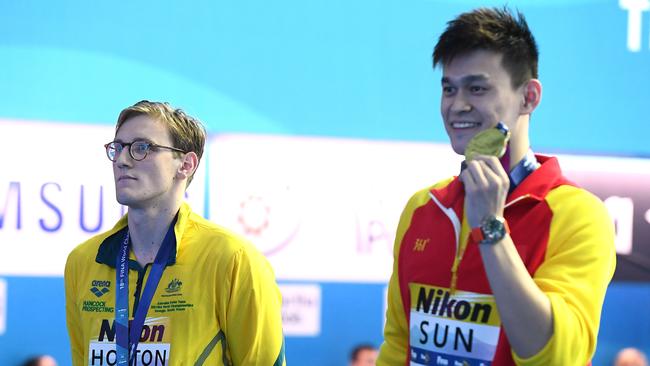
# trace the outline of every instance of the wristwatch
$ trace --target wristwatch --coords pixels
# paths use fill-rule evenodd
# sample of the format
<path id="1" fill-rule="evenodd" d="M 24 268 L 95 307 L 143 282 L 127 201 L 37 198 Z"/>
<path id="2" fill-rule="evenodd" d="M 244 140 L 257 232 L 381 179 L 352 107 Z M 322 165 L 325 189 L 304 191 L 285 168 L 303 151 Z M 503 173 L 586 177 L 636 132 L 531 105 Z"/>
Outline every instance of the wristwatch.
<path id="1" fill-rule="evenodd" d="M 511 233 L 505 218 L 493 215 L 489 215 L 484 218 L 479 226 L 472 229 L 471 234 L 474 241 L 480 244 L 485 244 L 492 245 L 503 239 L 505 235 Z"/>

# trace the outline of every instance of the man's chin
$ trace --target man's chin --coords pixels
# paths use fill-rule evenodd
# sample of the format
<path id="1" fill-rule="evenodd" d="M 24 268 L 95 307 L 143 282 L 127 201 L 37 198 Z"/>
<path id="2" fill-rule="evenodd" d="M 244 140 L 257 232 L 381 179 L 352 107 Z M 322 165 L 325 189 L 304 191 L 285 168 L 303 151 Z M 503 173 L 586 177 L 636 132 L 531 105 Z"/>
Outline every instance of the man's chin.
<path id="1" fill-rule="evenodd" d="M 452 143 L 451 146 L 454 152 L 459 155 L 464 155 L 465 151 L 465 144 L 456 143 Z"/>
<path id="2" fill-rule="evenodd" d="M 132 197 L 128 195 L 118 195 L 120 194 L 116 195 L 116 199 L 118 203 L 124 206 L 131 207 L 136 205 L 137 204 L 137 200 L 136 200 Z"/>

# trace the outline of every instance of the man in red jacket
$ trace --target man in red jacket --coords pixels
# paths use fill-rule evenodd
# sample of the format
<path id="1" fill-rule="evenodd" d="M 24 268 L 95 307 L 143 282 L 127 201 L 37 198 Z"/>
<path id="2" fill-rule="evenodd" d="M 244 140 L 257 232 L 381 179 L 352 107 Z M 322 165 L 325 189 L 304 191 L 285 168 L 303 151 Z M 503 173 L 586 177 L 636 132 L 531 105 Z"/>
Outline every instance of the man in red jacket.
<path id="1" fill-rule="evenodd" d="M 389 285 L 385 340 L 380 350 L 377 365 L 587 365 L 595 350 L 600 314 L 606 289 L 615 269 L 614 229 L 605 207 L 599 199 L 568 181 L 563 175 L 555 158 L 534 154 L 530 148 L 528 129 L 531 114 L 540 102 L 543 90 L 537 74 L 538 52 L 536 43 L 522 13 L 513 14 L 506 8 L 481 9 L 462 14 L 450 22 L 435 47 L 432 64 L 443 66 L 441 115 L 454 152 L 467 156 L 460 174 L 416 193 L 408 203 L 400 219 L 394 250 L 394 269 Z"/>

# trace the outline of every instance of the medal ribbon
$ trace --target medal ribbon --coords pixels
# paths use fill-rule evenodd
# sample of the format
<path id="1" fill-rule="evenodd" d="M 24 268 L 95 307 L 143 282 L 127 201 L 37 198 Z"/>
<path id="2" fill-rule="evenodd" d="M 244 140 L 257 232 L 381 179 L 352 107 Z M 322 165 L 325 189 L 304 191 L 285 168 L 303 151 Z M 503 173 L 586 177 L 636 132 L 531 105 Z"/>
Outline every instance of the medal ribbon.
<path id="1" fill-rule="evenodd" d="M 132 365 L 135 360 L 136 351 L 140 338 L 146 315 L 169 258 L 175 239 L 174 228 L 176 221 L 175 217 L 169 228 L 155 259 L 135 313 L 133 321 L 129 325 L 128 293 L 128 269 L 129 235 L 128 228 L 116 260 L 116 281 L 118 285 L 115 297 L 116 306 L 115 311 L 117 365 Z"/>

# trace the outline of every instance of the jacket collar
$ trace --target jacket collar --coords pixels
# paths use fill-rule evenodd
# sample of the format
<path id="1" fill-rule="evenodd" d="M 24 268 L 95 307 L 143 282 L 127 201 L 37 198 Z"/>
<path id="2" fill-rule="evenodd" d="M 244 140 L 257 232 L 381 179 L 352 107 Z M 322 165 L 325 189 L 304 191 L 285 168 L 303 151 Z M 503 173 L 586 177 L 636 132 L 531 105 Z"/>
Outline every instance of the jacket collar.
<path id="1" fill-rule="evenodd" d="M 540 165 L 540 167 L 534 171 L 516 187 L 514 191 L 507 198 L 507 203 L 526 195 L 537 200 L 542 200 L 553 189 L 561 185 L 575 185 L 563 176 L 558 160 L 554 157 L 537 154 L 535 156 Z"/>
<path id="2" fill-rule="evenodd" d="M 95 261 L 100 264 L 105 264 L 115 269 L 116 262 L 120 247 L 128 229 L 127 224 L 128 212 L 116 224 L 112 229 L 107 232 L 108 236 L 103 240 L 98 249 Z M 187 203 L 183 203 L 177 214 L 176 224 L 174 228 L 174 232 L 175 236 L 169 257 L 166 265 L 170 266 L 175 264 L 179 246 L 188 219 L 192 211 Z"/>
<path id="3" fill-rule="evenodd" d="M 509 193 L 512 193 L 521 183 L 526 178 L 540 166 L 534 154 L 530 148 L 524 156 L 519 163 L 516 164 L 511 170 L 508 175 L 510 180 L 510 184 Z"/>
<path id="4" fill-rule="evenodd" d="M 536 169 L 525 178 L 520 183 L 507 197 L 506 204 L 524 197 L 541 200 L 545 197 L 550 190 L 560 185 L 566 184 L 575 185 L 563 176 L 557 158 L 539 154 L 535 154 L 535 157 L 540 164 L 540 167 Z M 438 189 L 435 188 L 430 191 L 445 207 L 453 207 L 457 213 L 462 212 L 462 203 L 464 199 L 464 190 L 463 183 L 456 176 L 450 183 Z"/>

